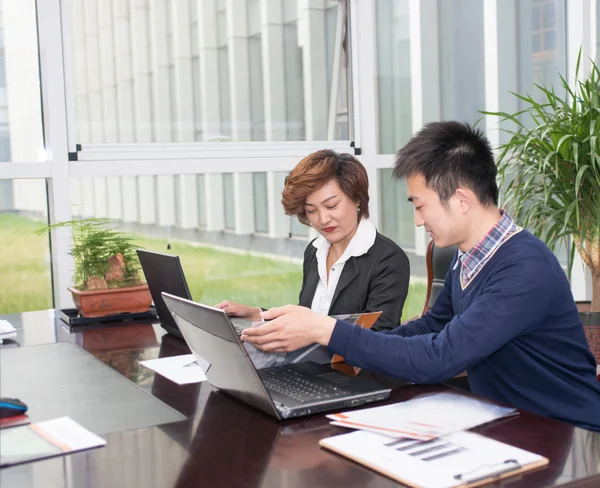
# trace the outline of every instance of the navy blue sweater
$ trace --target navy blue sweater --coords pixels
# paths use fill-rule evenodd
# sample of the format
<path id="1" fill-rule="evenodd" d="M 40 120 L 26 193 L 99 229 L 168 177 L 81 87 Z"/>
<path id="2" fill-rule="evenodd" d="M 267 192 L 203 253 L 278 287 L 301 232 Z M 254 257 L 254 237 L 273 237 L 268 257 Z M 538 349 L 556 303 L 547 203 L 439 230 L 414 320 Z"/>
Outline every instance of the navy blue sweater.
<path id="1" fill-rule="evenodd" d="M 416 383 L 437 383 L 455 376 L 466 369 L 471 389 L 474 393 L 533 412 L 572 423 L 585 428 L 600 431 L 600 383 L 596 378 L 596 362 L 589 348 L 566 276 L 557 259 L 543 243 L 526 231 L 521 231 L 503 244 L 463 291 L 459 280 L 460 266 L 447 272 L 444 287 L 432 309 L 421 318 L 388 332 L 376 332 L 338 321 L 327 349 L 343 356 L 351 364 L 403 378 Z"/>

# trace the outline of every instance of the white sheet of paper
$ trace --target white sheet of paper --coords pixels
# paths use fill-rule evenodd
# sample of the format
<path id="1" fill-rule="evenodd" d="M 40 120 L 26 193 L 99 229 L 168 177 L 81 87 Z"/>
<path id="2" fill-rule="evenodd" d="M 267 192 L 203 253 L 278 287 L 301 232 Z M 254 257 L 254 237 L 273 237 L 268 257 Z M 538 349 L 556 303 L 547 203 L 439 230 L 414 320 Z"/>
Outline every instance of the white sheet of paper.
<path id="1" fill-rule="evenodd" d="M 327 417 L 342 424 L 347 427 L 385 433 L 394 436 L 404 436 L 423 440 L 432 439 L 453 432 L 469 429 L 496 419 L 517 414 L 517 411 L 513 408 L 499 406 L 490 401 L 483 400 L 451 392 L 445 392 L 424 396 L 399 403 L 341 413 L 327 415 Z"/>
<path id="2" fill-rule="evenodd" d="M 207 361 L 205 364 L 199 364 L 199 362 L 194 354 L 183 355 L 150 360 L 139 362 L 143 365 L 163 376 L 180 385 L 201 382 L 206 380 L 205 371 L 210 365 Z"/>
<path id="3" fill-rule="evenodd" d="M 17 332 L 13 325 L 9 322 L 5 320 L 0 320 L 0 337 L 5 339 L 17 337 Z"/>

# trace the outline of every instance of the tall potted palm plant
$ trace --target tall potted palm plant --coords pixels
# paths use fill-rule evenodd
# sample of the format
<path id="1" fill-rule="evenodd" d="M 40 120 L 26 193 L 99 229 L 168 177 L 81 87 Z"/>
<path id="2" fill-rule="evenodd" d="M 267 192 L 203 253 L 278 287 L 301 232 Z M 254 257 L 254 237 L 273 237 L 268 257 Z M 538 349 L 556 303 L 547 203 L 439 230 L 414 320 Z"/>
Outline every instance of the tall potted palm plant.
<path id="1" fill-rule="evenodd" d="M 576 74 L 577 82 L 573 88 L 561 75 L 562 94 L 542 84 L 534 85 L 543 100 L 539 102 L 532 97 L 515 94 L 525 105 L 524 110 L 511 114 L 503 112 L 487 113 L 511 122 L 510 139 L 501 146 L 498 161 L 504 204 L 518 222 L 542 239 L 553 250 L 562 242 L 569 248 L 569 276 L 572 269 L 574 256 L 577 251 L 592 274 L 592 296 L 590 314 L 581 318 L 590 325 L 600 325 L 600 75 L 599 67 L 592 60 L 590 74 L 579 80 L 581 53 L 577 61 Z"/>

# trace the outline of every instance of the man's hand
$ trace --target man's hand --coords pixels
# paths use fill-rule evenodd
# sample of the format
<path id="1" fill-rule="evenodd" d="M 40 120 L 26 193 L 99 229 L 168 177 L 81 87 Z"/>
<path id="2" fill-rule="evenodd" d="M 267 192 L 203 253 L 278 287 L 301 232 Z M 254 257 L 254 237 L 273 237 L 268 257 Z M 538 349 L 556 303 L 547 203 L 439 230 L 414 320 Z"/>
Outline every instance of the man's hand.
<path id="1" fill-rule="evenodd" d="M 226 300 L 216 305 L 215 307 L 224 310 L 229 316 L 233 316 L 243 318 L 257 322 L 262 322 L 261 312 L 261 308 L 249 306 Z"/>
<path id="2" fill-rule="evenodd" d="M 240 338 L 267 352 L 290 352 L 314 343 L 318 343 L 325 346 L 329 343 L 336 321 L 331 317 L 320 315 L 305 307 L 289 305 L 283 307 L 273 308 L 261 314 L 264 319 L 271 321 L 263 325 L 245 329 Z"/>

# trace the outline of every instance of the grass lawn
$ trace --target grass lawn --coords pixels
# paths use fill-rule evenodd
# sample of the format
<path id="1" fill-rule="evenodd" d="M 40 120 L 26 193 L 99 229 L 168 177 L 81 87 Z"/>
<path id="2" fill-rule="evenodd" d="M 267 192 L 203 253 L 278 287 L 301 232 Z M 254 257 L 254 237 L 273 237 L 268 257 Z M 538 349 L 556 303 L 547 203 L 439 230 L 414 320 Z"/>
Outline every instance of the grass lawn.
<path id="1" fill-rule="evenodd" d="M 49 247 L 47 236 L 32 234 L 43 226 L 44 222 L 29 219 L 9 214 L 0 214 L 0 314 L 6 314 L 52 308 L 52 298 L 50 272 Z"/>
<path id="2" fill-rule="evenodd" d="M 171 250 L 166 250 L 167 240 L 138 236 L 136 242 L 145 249 L 179 255 L 193 299 L 211 305 L 226 299 L 267 308 L 297 302 L 302 279 L 302 265 L 293 262 L 256 256 L 245 253 L 239 253 L 194 246 L 188 243 L 171 242 Z M 0 240 L 3 244 L 1 256 L 2 280 L 0 284 L 0 314 L 16 313 L 23 311 L 44 309 L 52 307 L 47 237 L 32 234 L 44 223 L 6 214 L 0 216 Z M 403 320 L 420 314 L 426 291 L 426 284 L 415 283 L 410 286 L 409 295 L 404 309 Z"/>

